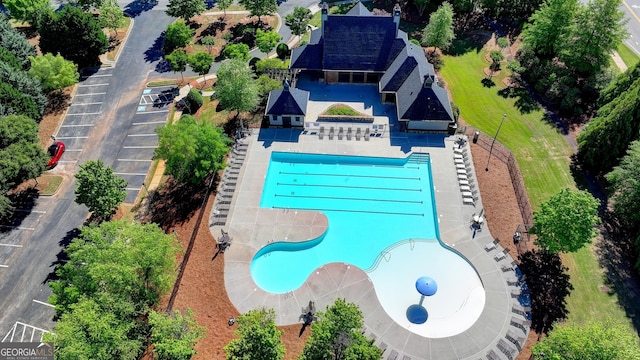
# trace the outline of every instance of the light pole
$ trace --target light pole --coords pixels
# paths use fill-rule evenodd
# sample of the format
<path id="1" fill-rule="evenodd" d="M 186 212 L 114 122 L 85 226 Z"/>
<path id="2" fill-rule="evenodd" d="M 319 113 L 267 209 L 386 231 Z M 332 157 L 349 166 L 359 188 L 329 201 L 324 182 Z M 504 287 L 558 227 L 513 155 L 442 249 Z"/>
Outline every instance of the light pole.
<path id="1" fill-rule="evenodd" d="M 500 131 L 502 125 L 507 115 L 505 114 L 503 114 L 501 121 L 494 137 L 490 147 L 490 150 L 487 163 L 485 170 L 485 171 L 489 171 L 489 164 L 492 153 L 492 150 L 495 143 L 497 137 Z"/>

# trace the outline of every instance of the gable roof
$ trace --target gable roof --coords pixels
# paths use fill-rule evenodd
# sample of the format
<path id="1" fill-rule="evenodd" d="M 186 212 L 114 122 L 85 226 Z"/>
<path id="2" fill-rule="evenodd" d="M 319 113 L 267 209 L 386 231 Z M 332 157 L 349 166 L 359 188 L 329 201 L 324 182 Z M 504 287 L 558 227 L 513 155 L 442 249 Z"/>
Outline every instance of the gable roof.
<path id="1" fill-rule="evenodd" d="M 265 114 L 268 115 L 299 115 L 303 116 L 306 114 L 307 104 L 309 97 L 309 92 L 304 90 L 289 87 L 286 83 L 282 89 L 275 90 L 270 92 Z"/>
<path id="2" fill-rule="evenodd" d="M 373 14 L 361 3 L 363 2 L 357 2 L 355 6 L 346 13 L 346 15 L 351 16 L 373 16 Z"/>
<path id="3" fill-rule="evenodd" d="M 454 121 L 453 114 L 446 90 L 438 85 L 434 75 L 421 73 L 420 67 L 416 67 L 396 93 L 396 102 L 398 117 L 399 120 L 433 120 Z M 426 77 L 435 81 L 429 85 L 425 85 Z"/>

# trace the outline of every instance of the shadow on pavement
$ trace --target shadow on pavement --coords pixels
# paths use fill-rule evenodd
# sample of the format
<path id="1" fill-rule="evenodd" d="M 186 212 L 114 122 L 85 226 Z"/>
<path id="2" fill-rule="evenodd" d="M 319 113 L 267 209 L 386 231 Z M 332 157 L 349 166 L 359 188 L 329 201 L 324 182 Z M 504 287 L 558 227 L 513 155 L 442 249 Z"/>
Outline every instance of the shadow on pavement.
<path id="1" fill-rule="evenodd" d="M 56 255 L 56 261 L 52 262 L 50 266 L 51 270 L 42 283 L 46 284 L 52 281 L 55 281 L 59 279 L 58 275 L 56 273 L 58 266 L 61 266 L 68 262 L 69 258 L 66 252 L 65 253 L 66 249 L 73 239 L 77 238 L 80 234 L 80 228 L 74 228 L 66 233 L 65 237 L 59 241 L 59 245 L 61 246 L 61 250 Z"/>
<path id="2" fill-rule="evenodd" d="M 133 18 L 139 16 L 143 12 L 150 10 L 158 4 L 158 0 L 135 0 L 125 6 L 124 13 L 128 15 Z"/>

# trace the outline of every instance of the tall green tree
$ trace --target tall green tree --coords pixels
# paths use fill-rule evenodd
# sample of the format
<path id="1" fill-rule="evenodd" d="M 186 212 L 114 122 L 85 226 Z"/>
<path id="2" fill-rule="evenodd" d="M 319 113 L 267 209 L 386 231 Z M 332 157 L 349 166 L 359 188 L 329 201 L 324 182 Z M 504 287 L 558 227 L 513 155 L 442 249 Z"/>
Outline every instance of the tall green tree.
<path id="1" fill-rule="evenodd" d="M 338 298 L 335 303 L 327 308 L 326 312 L 317 312 L 318 320 L 311 326 L 311 335 L 308 339 L 302 353 L 297 360 L 349 359 L 358 360 L 373 360 L 382 358 L 382 350 L 373 345 L 373 340 L 366 338 L 363 334 L 363 314 L 356 304 L 348 303 L 343 299 Z"/>
<path id="2" fill-rule="evenodd" d="M 287 14 L 285 17 L 285 25 L 289 27 L 293 35 L 301 36 L 307 32 L 308 30 L 309 23 L 312 17 L 311 10 L 305 7 L 296 6 L 291 14 Z"/>
<path id="3" fill-rule="evenodd" d="M 199 326 L 194 318 L 195 316 L 194 312 L 187 308 L 186 314 L 182 315 L 180 311 L 175 310 L 171 313 L 151 311 L 149 314 L 149 324 L 151 328 L 151 333 L 150 340 L 153 345 L 153 351 L 159 360 L 190 360 L 196 353 L 194 347 L 199 339 L 203 338 L 204 332 L 203 328 Z"/>
<path id="4" fill-rule="evenodd" d="M 180 72 L 181 74 L 182 81 L 184 81 L 183 73 L 186 69 L 189 59 L 184 49 L 176 49 L 164 58 L 169 62 L 170 66 L 171 64 L 171 69 L 175 72 Z"/>
<path id="5" fill-rule="evenodd" d="M 586 168 L 596 173 L 605 173 L 611 170 L 618 162 L 631 142 L 639 138 L 640 124 L 640 104 L 637 100 L 640 95 L 640 77 L 624 91 L 608 103 L 599 108 L 596 115 L 587 125 L 577 138 L 578 146 L 578 156 Z"/>
<path id="6" fill-rule="evenodd" d="M 573 191 L 565 189 L 551 197 L 548 201 L 541 204 L 540 209 L 534 213 L 534 224 L 530 232 L 537 235 L 536 245 L 553 253 L 564 252 L 574 252 L 590 242 L 597 234 L 595 227 L 599 222 L 598 211 L 599 202 L 590 193 L 583 191 Z"/>
<path id="7" fill-rule="evenodd" d="M 567 299 L 573 289 L 567 267 L 563 265 L 559 255 L 545 250 L 540 251 L 532 250 L 519 255 L 519 265 L 529 290 L 531 303 L 531 328 L 539 334 L 545 334 L 552 330 L 557 322 L 565 320 L 569 312 L 566 306 Z"/>
<path id="8" fill-rule="evenodd" d="M 227 44 L 223 50 L 223 54 L 226 58 L 231 59 L 238 59 L 244 61 L 242 62 L 249 60 L 250 57 L 248 45 L 243 43 L 233 43 L 231 44 Z"/>
<path id="9" fill-rule="evenodd" d="M 40 35 L 40 40 L 39 45 L 42 53 L 60 54 L 66 59 L 74 62 L 81 68 L 98 64 L 100 55 L 106 51 L 108 44 L 108 40 L 97 20 L 89 13 L 84 13 L 81 9 L 66 4 L 61 11 L 55 12 L 47 12 L 41 18 L 38 25 L 38 31 Z"/>
<path id="10" fill-rule="evenodd" d="M 11 18 L 21 22 L 26 22 L 32 25 L 37 25 L 37 19 L 42 13 L 51 9 L 51 6 L 48 0 L 4 0 L 3 4 L 9 11 Z"/>
<path id="11" fill-rule="evenodd" d="M 14 208 L 11 201 L 6 195 L 4 192 L 0 192 L 0 221 L 1 221 L 7 218 L 13 213 L 14 209 Z"/>
<path id="12" fill-rule="evenodd" d="M 66 360 L 88 359 L 105 360 L 113 359 L 132 360 L 137 359 L 143 348 L 143 337 L 131 338 L 130 334 L 135 325 L 130 319 L 122 320 L 113 313 L 102 307 L 95 300 L 88 298 L 83 298 L 70 306 L 70 311 L 63 314 L 57 322 L 54 332 L 44 334 L 43 341 L 54 342 L 55 359 Z"/>
<path id="13" fill-rule="evenodd" d="M 219 7 L 222 11 L 223 9 L 223 17 L 226 17 L 226 10 L 233 4 L 233 0 L 217 0 L 216 2 L 218 9 Z"/>
<path id="14" fill-rule="evenodd" d="M 621 0 L 589 0 L 586 6 L 580 6 L 574 16 L 574 22 L 562 39 L 563 45 L 558 57 L 567 67 L 584 76 L 593 75 L 600 72 L 608 66 L 611 52 L 629 35 L 625 26 L 627 21 L 623 13 L 620 9 Z"/>
<path id="15" fill-rule="evenodd" d="M 159 144 L 153 157 L 165 160 L 166 166 L 166 172 L 181 182 L 189 182 L 195 184 L 202 183 L 209 174 L 221 170 L 224 166 L 224 157 L 228 151 L 231 140 L 224 135 L 221 128 L 213 126 L 210 122 L 203 120 L 199 122 L 192 116 L 184 116 L 175 124 L 169 124 L 158 128 Z"/>
<path id="16" fill-rule="evenodd" d="M 217 81 L 215 85 L 215 97 L 220 100 L 220 104 L 224 108 L 237 111 L 236 118 L 240 112 L 253 110 L 259 104 L 259 90 L 255 80 L 254 75 L 249 66 L 239 59 L 234 59 L 223 63 L 217 71 Z"/>
<path id="17" fill-rule="evenodd" d="M 21 61 L 23 70 L 28 70 L 29 64 L 30 66 L 29 56 L 36 56 L 37 54 L 34 46 L 29 43 L 23 34 L 20 33 L 10 25 L 8 18 L 3 15 L 0 15 L 0 45 L 14 55 Z"/>
<path id="18" fill-rule="evenodd" d="M 638 345 L 638 338 L 634 331 L 630 331 L 629 325 L 611 320 L 604 322 L 594 322 L 582 325 L 568 324 L 556 327 L 550 334 L 535 345 L 532 351 L 535 360 L 577 360 L 590 359 L 595 360 L 599 359 L 614 360 L 640 360 L 640 349 Z"/>
<path id="19" fill-rule="evenodd" d="M 32 119 L 39 121 L 44 113 L 46 107 L 48 103 L 48 100 L 39 80 L 32 77 L 25 71 L 16 69 L 7 64 L 0 62 L 0 83 L 5 83 L 32 99 L 36 105 L 38 110 L 38 116 Z"/>
<path id="20" fill-rule="evenodd" d="M 3 62 L 8 65 L 14 69 L 19 70 L 23 70 L 23 66 L 21 60 L 15 55 L 5 48 L 0 45 L 0 62 Z"/>
<path id="21" fill-rule="evenodd" d="M 93 299 L 104 309 L 127 321 L 138 319 L 157 303 L 161 295 L 170 289 L 176 276 L 176 267 L 175 256 L 180 249 L 175 236 L 166 234 L 155 223 L 143 224 L 121 220 L 83 226 L 80 230 L 80 235 L 71 242 L 65 251 L 70 260 L 56 270 L 59 279 L 50 283 L 53 293 L 49 300 L 55 306 L 58 316 L 73 310 L 72 305 L 84 298 Z"/>
<path id="22" fill-rule="evenodd" d="M 275 47 L 282 38 L 277 32 L 273 31 L 264 31 L 259 28 L 256 32 L 256 44 L 259 50 L 264 53 L 268 53 L 275 48 Z"/>
<path id="23" fill-rule="evenodd" d="M 278 360 L 283 359 L 285 353 L 285 349 L 281 339 L 282 331 L 278 330 L 275 323 L 275 313 L 273 309 L 267 310 L 263 308 L 250 311 L 240 316 L 237 320 L 237 330 L 234 332 L 237 337 L 224 347 L 227 360 Z"/>
<path id="24" fill-rule="evenodd" d="M 243 6 L 249 11 L 251 16 L 258 16 L 258 22 L 261 23 L 261 17 L 264 16 L 271 15 L 277 12 L 278 9 L 277 0 L 239 0 L 239 3 Z"/>
<path id="25" fill-rule="evenodd" d="M 209 54 L 212 54 L 212 50 L 214 45 L 215 45 L 215 37 L 211 36 L 212 35 L 209 35 L 202 37 L 200 41 L 201 44 L 206 46 L 207 50 Z"/>
<path id="26" fill-rule="evenodd" d="M 206 75 L 210 70 L 214 60 L 213 56 L 206 52 L 200 52 L 195 54 L 194 54 L 188 58 L 189 65 L 193 71 L 197 73 L 201 76 L 204 76 L 206 82 Z"/>
<path id="27" fill-rule="evenodd" d="M 204 1 L 200 0 L 169 0 L 167 7 L 166 14 L 170 16 L 180 18 L 185 21 L 189 21 L 193 17 L 205 11 L 206 9 Z"/>
<path id="28" fill-rule="evenodd" d="M 41 119 L 41 114 L 37 105 L 29 95 L 25 94 L 8 83 L 0 82 L 0 104 L 2 104 L 2 108 L 0 110 L 0 116 L 13 115 L 23 115 L 31 119 Z"/>
<path id="29" fill-rule="evenodd" d="M 189 27 L 182 21 L 178 21 L 167 26 L 165 34 L 165 38 L 164 47 L 165 52 L 170 52 L 177 48 L 182 48 L 186 46 L 190 42 L 192 37 L 194 34 L 194 30 Z"/>
<path id="30" fill-rule="evenodd" d="M 413 0 L 414 3 L 417 9 L 420 16 L 423 16 L 424 12 L 429 4 L 429 0 Z"/>
<path id="31" fill-rule="evenodd" d="M 453 28 L 453 17 L 454 15 L 452 6 L 448 2 L 444 2 L 435 12 L 430 15 L 429 23 L 427 25 L 424 29 L 422 35 L 422 44 L 429 47 L 434 47 L 433 53 L 435 53 L 435 48 L 439 48 L 445 51 L 450 46 L 455 36 Z"/>
<path id="32" fill-rule="evenodd" d="M 65 60 L 61 55 L 55 55 L 48 53 L 41 56 L 35 57 L 30 57 L 31 63 L 31 67 L 29 71 L 29 75 L 40 80 L 44 88 L 49 91 L 56 90 L 75 84 L 79 81 L 79 75 L 76 64 L 70 61 Z"/>
<path id="33" fill-rule="evenodd" d="M 578 8 L 578 0 L 545 0 L 538 11 L 533 14 L 525 26 L 521 36 L 523 45 L 529 47 L 539 56 L 547 58 L 552 58 L 557 55 L 564 45 L 564 39 L 572 24 L 574 15 Z"/>
<path id="34" fill-rule="evenodd" d="M 0 192 L 4 195 L 7 191 L 26 180 L 32 179 L 38 177 L 44 170 L 48 159 L 39 143 L 38 132 L 38 125 L 34 120 L 24 116 L 18 115 L 0 116 L 0 180 Z"/>
<path id="35" fill-rule="evenodd" d="M 122 10 L 118 4 L 116 0 L 106 0 L 101 4 L 98 20 L 102 27 L 113 31 L 117 37 L 118 33 L 118 29 L 122 27 L 126 24 L 126 18 Z"/>
<path id="36" fill-rule="evenodd" d="M 127 182 L 123 179 L 114 174 L 112 169 L 104 164 L 101 160 L 91 160 L 80 166 L 80 170 L 75 175 L 77 182 L 77 187 L 75 191 L 76 196 L 75 203 L 86 205 L 94 218 L 100 219 L 107 218 L 114 214 L 118 207 L 126 199 L 126 190 Z"/>
<path id="37" fill-rule="evenodd" d="M 627 153 L 621 160 L 619 165 L 613 168 L 611 172 L 606 175 L 606 179 L 610 184 L 610 201 L 617 216 L 625 226 L 630 229 L 637 230 L 640 225 L 640 141 L 633 141 L 629 147 Z"/>

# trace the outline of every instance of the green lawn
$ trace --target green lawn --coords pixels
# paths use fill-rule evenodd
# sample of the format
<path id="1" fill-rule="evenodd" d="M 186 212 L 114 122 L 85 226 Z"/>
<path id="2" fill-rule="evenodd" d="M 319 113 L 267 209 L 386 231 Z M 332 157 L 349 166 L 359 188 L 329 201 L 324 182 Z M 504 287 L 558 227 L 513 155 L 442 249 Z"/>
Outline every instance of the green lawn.
<path id="1" fill-rule="evenodd" d="M 620 44 L 617 49 L 617 51 L 627 66 L 630 67 L 636 64 L 640 59 L 638 55 L 625 45 L 624 44 Z"/>
<path id="2" fill-rule="evenodd" d="M 462 117 L 467 124 L 474 126 L 491 136 L 495 133 L 503 114 L 508 114 L 497 140 L 511 149 L 518 161 L 532 205 L 535 209 L 544 201 L 563 188 L 576 188 L 569 169 L 571 150 L 559 132 L 545 120 L 544 113 L 524 94 L 514 93 L 515 97 L 504 97 L 498 92 L 505 87 L 501 81 L 509 71 L 503 69 L 501 74 L 492 78 L 496 86 L 486 87 L 481 83 L 484 77 L 483 69 L 489 65 L 485 58 L 485 52 L 467 43 L 465 51 L 459 51 L 457 56 L 443 56 L 444 66 L 441 73 L 451 92 L 453 102 L 460 107 Z M 606 318 L 615 318 L 629 323 L 624 311 L 618 306 L 616 296 L 599 290 L 599 286 L 603 284 L 603 273 L 592 250 L 590 245 L 573 254 L 563 256 L 564 264 L 568 267 L 574 289 L 568 300 L 567 306 L 570 312 L 568 323 L 582 324 L 592 320 L 600 320 Z"/>
<path id="3" fill-rule="evenodd" d="M 534 210 L 538 205 L 563 188 L 574 186 L 569 167 L 570 148 L 554 126 L 545 121 L 544 113 L 524 90 L 519 93 L 515 90 L 507 97 L 499 95 L 499 91 L 507 87 L 501 83 L 508 70 L 503 69 L 499 76 L 494 76 L 492 80 L 495 85 L 488 87 L 482 84 L 486 77 L 483 71 L 489 64 L 484 57 L 484 52 L 469 51 L 457 56 L 443 56 L 444 64 L 441 74 L 451 91 L 454 103 L 460 107 L 461 116 L 467 124 L 474 126 L 489 135 L 495 134 L 503 115 L 508 115 L 497 139 L 511 149 L 519 163 Z"/>

